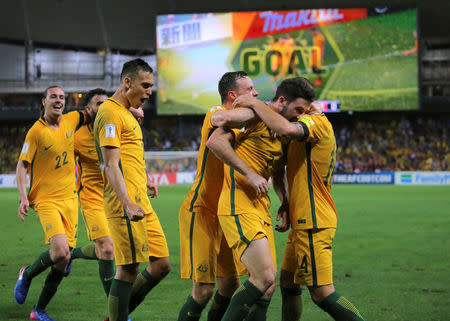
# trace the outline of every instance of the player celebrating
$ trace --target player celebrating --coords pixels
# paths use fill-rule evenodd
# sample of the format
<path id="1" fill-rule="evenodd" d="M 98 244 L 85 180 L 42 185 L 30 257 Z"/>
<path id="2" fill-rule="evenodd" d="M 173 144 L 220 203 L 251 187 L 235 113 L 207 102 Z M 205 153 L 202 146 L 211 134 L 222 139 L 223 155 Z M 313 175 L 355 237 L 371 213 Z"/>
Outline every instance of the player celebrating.
<path id="1" fill-rule="evenodd" d="M 281 141 L 272 136 L 266 125 L 259 120 L 248 125 L 245 129 L 228 132 L 221 128 L 215 131 L 208 140 L 207 145 L 225 164 L 224 169 L 224 184 L 220 195 L 218 211 L 220 225 L 229 245 L 247 269 L 250 275 L 249 279 L 236 291 L 222 320 L 265 320 L 268 307 L 275 288 L 276 260 L 272 224 L 269 210 L 270 206 L 270 200 L 267 194 L 269 187 L 267 181 L 271 176 L 280 177 L 276 174 L 279 169 L 280 159 L 283 153 Z M 284 112 L 285 101 L 281 100 L 273 104 L 274 108 L 283 113 L 284 117 L 292 117 Z M 238 97 L 232 105 L 239 105 L 237 101 Z M 246 97 L 251 95 L 242 95 Z"/>
<path id="2" fill-rule="evenodd" d="M 292 283 L 308 286 L 312 301 L 338 321 L 364 320 L 358 310 L 345 298 L 335 291 L 332 278 L 332 256 L 331 249 L 337 223 L 337 215 L 335 206 L 330 194 L 332 174 L 335 162 L 336 146 L 333 128 L 324 114 L 318 115 L 307 115 L 314 97 L 314 89 L 306 78 L 299 77 L 285 80 L 278 88 L 275 98 L 297 96 L 298 106 L 288 104 L 286 108 L 298 108 L 300 115 L 297 122 L 290 122 L 273 111 L 262 102 L 248 96 L 241 99 L 237 99 L 235 103 L 253 108 L 258 115 L 277 135 L 290 137 L 290 142 L 287 158 L 287 179 L 289 199 L 283 199 L 284 209 L 287 202 L 292 231 L 289 236 L 289 240 L 294 252 L 286 250 L 281 275 L 283 287 L 292 289 L 283 293 L 283 304 L 297 304 L 299 295 Z M 288 316 L 288 313 L 283 313 L 283 320 L 298 320 L 301 315 Z M 295 308 L 283 306 L 283 311 Z M 296 268 L 292 269 L 293 262 Z"/>
<path id="3" fill-rule="evenodd" d="M 311 66 L 313 73 L 317 74 L 316 82 L 315 80 L 314 85 L 319 87 L 322 83 L 321 73 L 323 72 L 322 68 L 322 64 L 324 52 L 325 44 L 325 39 L 323 35 L 314 27 L 309 30 L 310 31 L 313 38 L 313 50 L 312 55 Z"/>
<path id="4" fill-rule="evenodd" d="M 220 80 L 218 87 L 222 102 L 222 106 L 212 107 L 205 116 L 201 133 L 201 142 L 198 156 L 196 177 L 193 185 L 182 205 L 179 213 L 181 260 L 181 277 L 193 279 L 193 287 L 190 295 L 180 311 L 178 320 L 199 320 L 201 313 L 213 294 L 215 282 L 217 277 L 219 288 L 215 295 L 212 307 L 208 314 L 208 321 L 220 320 L 228 305 L 230 298 L 239 285 L 238 272 L 244 269 L 241 268 L 237 271 L 234 264 L 233 255 L 225 240 L 217 218 L 217 211 L 218 201 L 223 182 L 223 164 L 206 146 L 206 142 L 215 129 L 220 126 L 241 127 L 245 122 L 254 118 L 255 114 L 251 109 L 243 108 L 233 109 L 232 103 L 239 95 L 248 94 L 255 97 L 259 94 L 255 89 L 252 81 L 245 72 L 241 71 L 225 73 Z"/>
<path id="5" fill-rule="evenodd" d="M 77 183 L 81 210 L 89 239 L 95 242 L 79 248 L 72 249 L 71 254 L 72 259 L 82 258 L 87 259 L 98 260 L 99 268 L 99 275 L 106 294 L 108 296 L 114 273 L 114 260 L 113 245 L 107 224 L 103 206 L 103 181 L 99 166 L 98 157 L 96 151 L 93 133 L 93 122 L 99 107 L 108 98 L 105 90 L 98 88 L 90 91 L 86 94 L 85 101 L 85 110 L 90 116 L 92 121 L 79 129 L 76 133 L 74 146 L 75 150 L 75 154 L 78 158 L 78 166 L 79 174 Z"/>
<path id="6" fill-rule="evenodd" d="M 94 135 L 97 147 L 101 152 L 99 156 L 105 186 L 104 191 L 104 208 L 114 245 L 114 254 L 116 262 L 116 274 L 111 286 L 109 298 L 109 317 L 111 321 L 126 321 L 129 313 L 145 298 L 146 294 L 166 276 L 170 270 L 168 247 L 163 231 L 156 214 L 153 210 L 147 195 L 147 186 L 151 191 L 151 196 L 157 196 L 157 187 L 150 182 L 146 173 L 144 156 L 142 132 L 139 124 L 128 109 L 130 106 L 137 107 L 142 106 L 152 93 L 151 87 L 154 83 L 153 71 L 149 65 L 141 59 L 135 59 L 124 64 L 121 75 L 121 82 L 119 87 L 112 97 L 100 106 L 94 125 Z M 138 275 L 139 262 L 149 262 L 145 270 Z"/>
<path id="7" fill-rule="evenodd" d="M 58 86 L 51 86 L 45 90 L 42 101 L 43 109 L 43 115 L 31 128 L 28 132 L 18 161 L 16 173 L 18 187 L 20 195 L 19 218 L 24 222 L 24 216 L 28 216 L 28 208 L 32 207 L 37 213 L 45 233 L 46 244 L 50 244 L 50 250 L 43 252 L 33 264 L 20 270 L 19 277 L 14 290 L 14 295 L 18 304 L 24 304 L 32 279 L 49 267 L 51 267 L 38 300 L 30 315 L 31 320 L 38 320 L 51 321 L 45 309 L 57 290 L 70 259 L 70 248 L 75 248 L 78 217 L 78 201 L 75 187 L 74 138 L 75 131 L 85 123 L 90 122 L 90 116 L 84 112 L 75 111 L 62 115 L 65 105 L 65 95 L 63 89 Z M 29 193 L 26 192 L 26 181 L 27 169 L 30 176 L 30 186 Z"/>

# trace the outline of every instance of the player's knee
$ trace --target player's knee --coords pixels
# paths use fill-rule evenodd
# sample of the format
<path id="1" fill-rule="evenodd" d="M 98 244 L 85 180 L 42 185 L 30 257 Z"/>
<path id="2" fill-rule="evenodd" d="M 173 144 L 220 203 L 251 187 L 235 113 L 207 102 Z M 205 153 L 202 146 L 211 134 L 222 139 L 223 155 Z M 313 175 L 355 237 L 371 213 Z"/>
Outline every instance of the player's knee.
<path id="1" fill-rule="evenodd" d="M 196 284 L 194 283 L 193 291 L 192 292 L 192 296 L 196 302 L 200 304 L 201 305 L 206 305 L 212 296 L 214 292 L 214 284 Z"/>
<path id="2" fill-rule="evenodd" d="M 51 258 L 55 265 L 56 264 L 68 264 L 68 263 L 70 260 L 70 252 L 69 248 L 60 248 L 55 250 L 54 250 L 51 256 Z"/>
<path id="3" fill-rule="evenodd" d="M 151 264 L 152 276 L 155 276 L 160 280 L 167 276 L 171 270 L 171 266 L 169 261 L 168 258 L 159 258 Z"/>
<path id="4" fill-rule="evenodd" d="M 169 261 L 167 260 L 168 261 L 161 262 L 160 267 L 160 272 L 161 278 L 163 278 L 169 274 L 171 270 L 171 266 Z"/>
<path id="5" fill-rule="evenodd" d="M 266 269 L 262 274 L 260 278 L 261 285 L 266 292 L 268 289 L 276 284 L 276 274 L 274 270 L 272 269 Z"/>
<path id="6" fill-rule="evenodd" d="M 240 284 L 240 280 L 238 278 L 235 278 L 231 279 L 226 279 L 226 282 L 223 282 L 219 283 L 219 290 L 223 295 L 227 297 L 231 297 L 235 291 L 239 288 Z"/>
<path id="7" fill-rule="evenodd" d="M 109 260 L 115 259 L 114 258 L 114 252 L 112 240 L 108 239 L 102 239 L 104 240 L 100 240 L 96 241 L 97 252 L 100 259 Z"/>

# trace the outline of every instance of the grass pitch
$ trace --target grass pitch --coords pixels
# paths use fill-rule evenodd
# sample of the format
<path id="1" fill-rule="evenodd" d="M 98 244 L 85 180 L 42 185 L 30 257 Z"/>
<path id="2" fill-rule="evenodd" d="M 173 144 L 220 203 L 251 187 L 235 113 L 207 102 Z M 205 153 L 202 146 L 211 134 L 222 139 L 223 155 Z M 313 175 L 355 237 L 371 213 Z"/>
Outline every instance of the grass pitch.
<path id="1" fill-rule="evenodd" d="M 336 289 L 356 305 L 366 320 L 447 320 L 450 313 L 448 286 L 450 279 L 450 267 L 449 240 L 450 186 L 383 186 L 339 185 L 334 187 L 333 193 L 339 213 L 339 223 L 334 245 L 334 278 Z M 0 236 L 0 321 L 27 320 L 32 306 L 36 302 L 45 277 L 45 272 L 33 280 L 25 305 L 18 305 L 13 298 L 13 290 L 20 267 L 30 263 L 47 248 L 43 243 L 43 233 L 38 219 L 33 211 L 23 224 L 17 217 L 18 194 L 15 189 L 0 189 L 0 201 L 4 210 Z M 166 279 L 151 292 L 144 302 L 131 316 L 134 321 L 165 320 L 176 320 L 179 310 L 190 291 L 191 281 L 179 279 L 178 209 L 190 186 L 160 187 L 160 198 L 152 202 L 165 230 L 171 253 L 172 271 Z M 94 261 L 77 260 L 73 262 L 71 275 L 63 280 L 58 292 L 48 307 L 50 316 L 57 320 L 86 321 L 103 320 L 107 314 L 106 300 L 98 275 L 98 264 Z M 302 320 L 333 320 L 309 300 L 309 295 L 304 293 L 304 311 Z M 277 288 L 268 312 L 268 321 L 281 320 L 281 295 Z M 278 268 L 281 263 L 284 243 L 288 234 L 276 233 Z M 88 242 L 81 218 L 77 244 L 82 245 Z M 278 206 L 275 195 L 271 192 L 273 214 Z M 207 320 L 205 311 L 201 320 Z"/>

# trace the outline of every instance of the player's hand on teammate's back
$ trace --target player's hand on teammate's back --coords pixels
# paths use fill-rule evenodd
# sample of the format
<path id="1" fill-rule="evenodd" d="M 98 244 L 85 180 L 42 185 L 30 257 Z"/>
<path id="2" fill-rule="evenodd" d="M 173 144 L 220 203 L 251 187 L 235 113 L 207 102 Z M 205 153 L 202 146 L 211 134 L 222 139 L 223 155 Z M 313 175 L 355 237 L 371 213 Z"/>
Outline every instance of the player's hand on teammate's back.
<path id="1" fill-rule="evenodd" d="M 28 214 L 29 202 L 27 198 L 23 199 L 20 199 L 19 202 L 18 216 L 24 223 L 24 216 L 28 216 Z"/>
<path id="2" fill-rule="evenodd" d="M 138 221 L 144 218 L 145 217 L 145 213 L 142 207 L 131 202 L 131 203 L 126 206 L 125 205 L 125 210 L 128 217 L 131 221 Z"/>
<path id="3" fill-rule="evenodd" d="M 283 232 L 287 231 L 290 227 L 289 214 L 289 207 L 288 203 L 283 203 L 278 210 L 277 218 L 276 219 L 278 222 L 281 218 L 281 223 L 280 225 L 276 225 L 275 228 L 278 232 Z"/>
<path id="4" fill-rule="evenodd" d="M 233 107 L 245 107 L 252 108 L 256 101 L 257 102 L 258 101 L 256 98 L 249 94 L 245 94 L 236 98 L 236 100 L 232 103 Z"/>
<path id="5" fill-rule="evenodd" d="M 257 196 L 262 196 L 267 194 L 269 189 L 269 185 L 267 180 L 254 172 L 250 172 L 245 176 L 250 185 L 255 189 Z"/>
<path id="6" fill-rule="evenodd" d="M 147 187 L 149 191 L 148 192 L 148 196 L 150 196 L 152 198 L 158 198 L 158 188 L 156 184 L 149 180 L 147 180 Z"/>

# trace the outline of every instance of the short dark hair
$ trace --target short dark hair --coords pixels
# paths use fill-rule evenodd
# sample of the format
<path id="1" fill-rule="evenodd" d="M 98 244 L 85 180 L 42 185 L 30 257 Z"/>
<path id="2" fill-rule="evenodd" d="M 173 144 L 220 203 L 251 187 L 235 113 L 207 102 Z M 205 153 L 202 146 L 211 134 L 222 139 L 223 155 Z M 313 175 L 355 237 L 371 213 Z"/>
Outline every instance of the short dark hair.
<path id="1" fill-rule="evenodd" d="M 43 94 L 43 98 L 47 98 L 46 97 L 48 93 L 48 90 L 54 88 L 59 88 L 63 90 L 64 91 L 61 86 L 56 85 L 52 85 L 48 87 L 44 90 Z"/>
<path id="2" fill-rule="evenodd" d="M 228 92 L 231 90 L 235 90 L 236 88 L 236 84 L 237 80 L 247 77 L 248 77 L 248 74 L 244 71 L 236 71 L 232 72 L 226 72 L 221 78 L 218 85 L 218 90 L 221 97 L 222 104 L 226 101 L 228 96 Z"/>
<path id="3" fill-rule="evenodd" d="M 291 102 L 298 98 L 302 98 L 307 101 L 312 102 L 315 96 L 315 92 L 313 86 L 307 78 L 301 77 L 296 77 L 294 78 L 290 78 L 283 80 L 277 88 L 275 96 L 272 100 L 273 102 L 277 101 L 280 96 L 285 97 L 288 102 Z"/>
<path id="4" fill-rule="evenodd" d="M 96 88 L 87 92 L 87 93 L 84 99 L 83 106 L 85 106 L 89 105 L 93 97 L 97 95 L 107 95 L 107 91 L 101 88 Z"/>
<path id="5" fill-rule="evenodd" d="M 124 63 L 121 74 L 120 79 L 122 80 L 124 77 L 129 76 L 133 79 L 138 73 L 140 70 L 146 72 L 152 73 L 153 69 L 149 66 L 147 62 L 140 58 L 138 58 Z"/>

